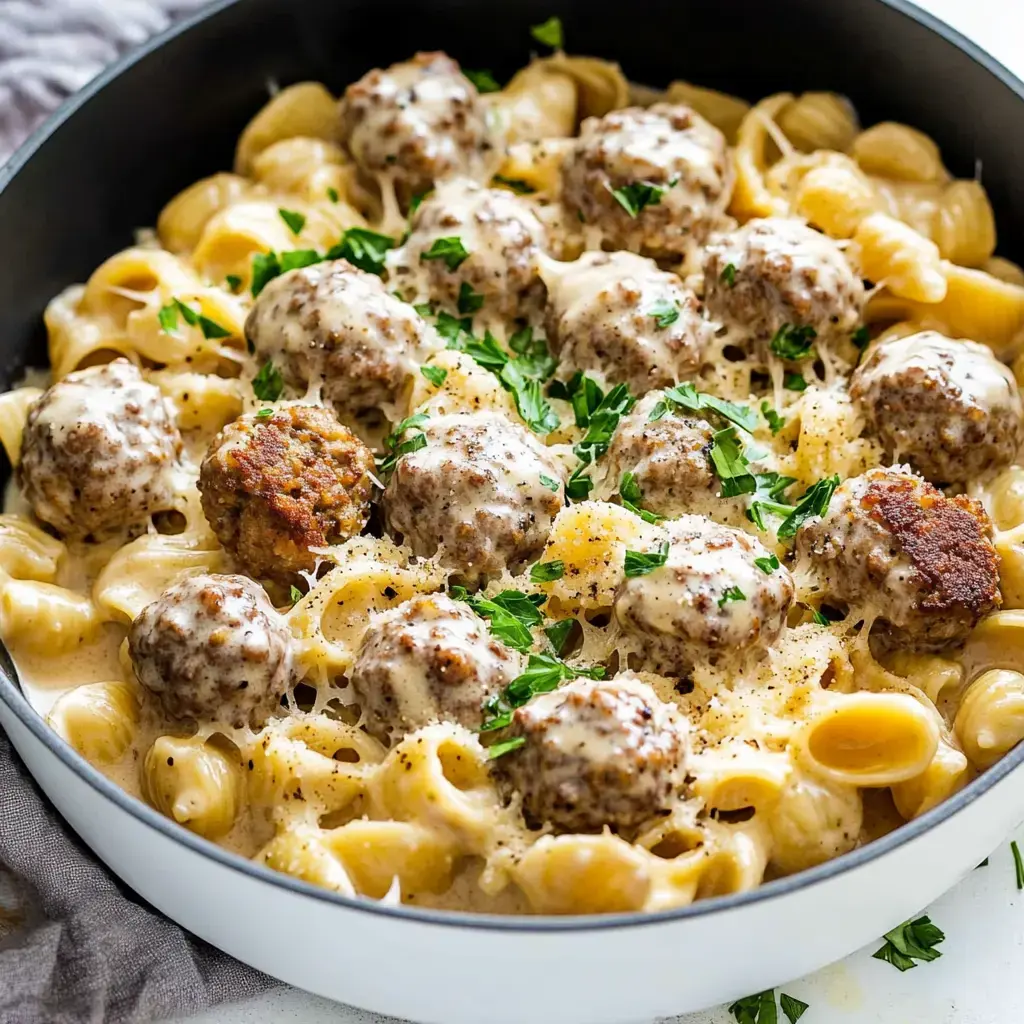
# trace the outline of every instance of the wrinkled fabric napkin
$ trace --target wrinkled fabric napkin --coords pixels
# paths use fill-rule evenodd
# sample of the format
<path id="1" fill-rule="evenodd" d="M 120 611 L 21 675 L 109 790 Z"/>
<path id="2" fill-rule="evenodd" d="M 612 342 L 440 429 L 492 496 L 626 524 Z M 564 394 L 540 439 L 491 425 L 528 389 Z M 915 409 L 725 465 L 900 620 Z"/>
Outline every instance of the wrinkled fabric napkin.
<path id="1" fill-rule="evenodd" d="M 46 802 L 0 730 L 0 1024 L 133 1024 L 194 1013 L 217 1003 L 245 998 L 274 985 L 273 981 L 182 931 L 127 890 L 97 861 Z M 173 18 L 199 8 L 205 0 L 0 0 L 0 163 L 4 162 L 29 132 L 65 98 L 122 53 L 168 25 Z"/>

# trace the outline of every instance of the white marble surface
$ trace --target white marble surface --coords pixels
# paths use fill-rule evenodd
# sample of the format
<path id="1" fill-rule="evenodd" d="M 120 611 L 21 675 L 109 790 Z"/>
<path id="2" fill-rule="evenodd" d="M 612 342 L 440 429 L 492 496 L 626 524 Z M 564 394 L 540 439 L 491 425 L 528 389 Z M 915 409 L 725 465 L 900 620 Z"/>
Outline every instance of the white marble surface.
<path id="1" fill-rule="evenodd" d="M 988 866 L 980 868 L 926 911 L 947 936 L 940 959 L 903 973 L 871 956 L 879 942 L 816 974 L 783 986 L 783 990 L 811 1005 L 801 1024 L 1009 1024 L 1024 1017 L 1024 893 L 1017 892 L 1009 839 L 993 853 Z M 928 9 L 980 44 L 1016 73 L 1024 78 L 1024 0 L 918 0 L 920 6 Z M 383 1019 L 284 987 L 248 1002 L 220 1008 L 192 1019 L 192 1024 L 379 1024 Z M 724 1008 L 680 1017 L 660 1024 L 724 1024 L 733 1020 Z M 1024 828 L 1017 831 L 1016 839 L 1024 848 Z"/>

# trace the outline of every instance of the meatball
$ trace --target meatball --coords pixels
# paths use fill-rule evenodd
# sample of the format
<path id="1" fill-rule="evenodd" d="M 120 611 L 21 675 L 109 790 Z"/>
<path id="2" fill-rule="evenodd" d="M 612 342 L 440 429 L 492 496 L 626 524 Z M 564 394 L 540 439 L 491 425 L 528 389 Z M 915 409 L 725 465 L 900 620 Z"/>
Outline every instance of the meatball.
<path id="1" fill-rule="evenodd" d="M 826 600 L 846 605 L 866 615 L 877 615 L 884 625 L 882 637 L 894 646 L 930 650 L 963 640 L 978 621 L 1000 605 L 997 555 L 992 542 L 993 527 L 981 504 L 964 496 L 947 497 L 932 485 L 912 474 L 907 466 L 872 470 L 844 482 L 836 491 L 824 516 L 812 519 L 799 530 L 796 541 L 797 555 L 808 563 Z"/>
<path id="2" fill-rule="evenodd" d="M 346 261 L 338 259 L 289 272 L 271 281 L 261 292 L 246 321 L 245 332 L 259 362 L 272 361 L 290 387 L 301 395 L 311 383 L 320 383 L 322 398 L 333 403 L 343 418 L 358 416 L 379 409 L 394 413 L 421 362 L 445 347 L 441 338 L 410 306 L 389 293 L 379 276 L 358 270 Z"/>
<path id="3" fill-rule="evenodd" d="M 104 535 L 139 523 L 152 513 L 170 508 L 173 503 L 171 476 L 181 450 L 181 439 L 169 406 L 157 387 L 145 381 L 136 367 L 124 359 L 74 372 L 47 389 L 29 410 L 23 435 L 18 478 L 25 497 L 37 517 L 71 539 Z"/>
<path id="4" fill-rule="evenodd" d="M 411 60 L 371 71 L 347 88 L 340 109 L 341 138 L 360 170 L 372 174 L 391 174 L 400 197 L 406 201 L 430 189 L 437 180 L 461 174 L 479 178 L 484 170 L 485 154 L 494 147 L 489 137 L 486 107 L 474 85 L 462 74 L 458 63 L 443 53 L 417 53 Z"/>
<path id="5" fill-rule="evenodd" d="M 665 400 L 662 392 L 656 391 L 646 395 L 620 423 L 604 460 L 606 475 L 603 496 L 609 498 L 619 491 L 624 474 L 632 473 L 642 495 L 642 508 L 670 518 L 692 512 L 719 520 L 734 517 L 744 508 L 740 502 L 720 497 L 720 483 L 709 458 L 715 430 L 706 420 L 674 411 Z"/>
<path id="6" fill-rule="evenodd" d="M 455 721 L 471 729 L 481 726 L 483 701 L 499 692 L 523 670 L 522 656 L 494 639 L 487 624 L 466 605 L 439 594 L 417 596 L 377 618 L 365 635 L 349 676 L 364 714 L 365 729 L 386 743 L 389 736 L 396 739 L 435 720 Z"/>
<path id="7" fill-rule="evenodd" d="M 816 339 L 818 345 L 836 344 L 846 339 L 858 325 L 865 297 L 863 283 L 835 241 L 794 219 L 773 217 L 753 220 L 731 233 L 717 237 L 707 247 L 704 258 L 705 302 L 710 316 L 742 331 L 754 344 L 754 354 L 767 361 L 772 340 L 785 329 L 801 329 L 804 336 Z"/>
<path id="8" fill-rule="evenodd" d="M 403 294 L 410 290 L 468 312 L 459 299 L 474 293 L 482 297 L 484 313 L 513 320 L 529 305 L 537 305 L 544 289 L 537 276 L 537 256 L 547 247 L 547 231 L 528 203 L 506 189 L 488 189 L 466 179 L 456 179 L 441 186 L 419 206 L 412 221 L 410 236 L 402 249 L 393 254 L 390 264 L 393 285 Z M 439 241 L 456 238 L 468 255 L 459 262 L 457 256 L 449 261 L 430 254 Z"/>
<path id="9" fill-rule="evenodd" d="M 542 272 L 548 288 L 547 333 L 559 351 L 563 368 L 593 373 L 607 383 L 626 383 L 636 395 L 676 383 L 697 371 L 711 328 L 701 315 L 697 299 L 674 274 L 661 271 L 653 261 L 626 252 L 606 253 L 589 252 L 570 264 L 548 263 Z"/>
<path id="10" fill-rule="evenodd" d="M 200 575 L 181 580 L 144 608 L 132 624 L 128 636 L 129 652 L 138 681 L 158 698 L 165 712 L 173 718 L 222 723 L 238 728 L 261 726 L 289 687 L 299 681 L 293 663 L 294 643 L 286 621 L 272 606 L 261 586 L 240 575 Z"/>
<path id="11" fill-rule="evenodd" d="M 261 411 L 230 422 L 212 442 L 201 467 L 199 481 L 203 511 L 220 543 L 231 553 L 250 576 L 287 582 L 299 571 L 313 571 L 317 559 L 312 549 L 339 543 L 362 531 L 369 517 L 374 458 L 370 450 L 328 410 L 318 405 L 288 404 L 265 416 Z"/>
<path id="12" fill-rule="evenodd" d="M 858 402 L 872 432 L 881 440 L 890 458 L 907 459 L 917 471 L 934 482 L 963 483 L 1010 464 L 1024 439 L 1024 415 L 1020 395 L 1012 373 L 994 357 L 990 349 L 974 342 L 951 340 L 932 330 L 876 344 L 851 379 L 850 394 Z"/>
<path id="13" fill-rule="evenodd" d="M 656 104 L 648 108 L 627 108 L 584 120 L 575 144 L 562 166 L 563 201 L 569 211 L 599 233 L 608 247 L 662 257 L 684 254 L 720 222 L 731 197 L 734 175 L 724 135 L 690 108 L 682 105 Z"/>
<path id="14" fill-rule="evenodd" d="M 495 412 L 436 416 L 422 425 L 426 446 L 400 457 L 382 498 L 387 531 L 407 543 L 417 555 L 430 557 L 440 550 L 442 564 L 455 569 L 469 581 L 498 576 L 507 568 L 514 571 L 540 553 L 548 537 L 553 519 L 564 505 L 563 469 L 546 448 L 522 427 Z"/>
<path id="15" fill-rule="evenodd" d="M 757 565 L 757 559 L 769 559 L 769 553 L 753 536 L 696 515 L 686 515 L 663 524 L 669 547 L 665 563 L 647 574 L 625 578 L 615 594 L 614 615 L 622 630 L 641 639 L 646 660 L 654 668 L 671 675 L 685 674 L 698 662 L 718 663 L 753 652 L 759 653 L 774 643 L 782 633 L 794 595 L 794 581 L 784 565 L 767 571 Z"/>
<path id="16" fill-rule="evenodd" d="M 522 796 L 524 813 L 535 822 L 551 824 L 559 832 L 600 832 L 606 825 L 619 832 L 630 832 L 655 815 L 666 812 L 683 783 L 687 744 L 687 726 L 677 709 L 661 700 L 650 686 L 628 671 L 606 681 L 576 679 L 552 692 L 540 695 L 515 712 L 508 736 L 526 741 L 494 762 L 497 774 Z"/>

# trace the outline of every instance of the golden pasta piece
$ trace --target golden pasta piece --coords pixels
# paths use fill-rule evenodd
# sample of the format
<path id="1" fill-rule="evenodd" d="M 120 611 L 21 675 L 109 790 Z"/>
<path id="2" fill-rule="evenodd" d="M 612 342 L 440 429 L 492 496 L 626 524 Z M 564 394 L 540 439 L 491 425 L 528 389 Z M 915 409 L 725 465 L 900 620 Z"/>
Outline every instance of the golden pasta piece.
<path id="1" fill-rule="evenodd" d="M 160 813 L 202 836 L 213 839 L 227 834 L 233 826 L 242 805 L 242 783 L 240 767 L 236 759 L 200 737 L 184 738 L 163 735 L 156 740 L 146 755 L 141 770 L 141 788 L 144 799 Z"/>
<path id="2" fill-rule="evenodd" d="M 730 213 L 742 221 L 757 217 L 784 216 L 789 212 L 787 202 L 769 192 L 764 176 L 769 164 L 769 146 L 774 145 L 770 130 L 779 114 L 793 99 L 792 94 L 782 93 L 764 99 L 746 114 L 738 130 L 735 150 L 736 182 L 729 208 Z"/>
<path id="3" fill-rule="evenodd" d="M 43 394 L 43 389 L 36 387 L 21 387 L 0 395 L 0 441 L 13 469 L 20 463 L 23 431 L 30 406 Z"/>
<path id="4" fill-rule="evenodd" d="M 993 277 L 1010 284 L 1024 287 L 1024 268 L 1009 260 L 998 256 L 993 256 L 986 260 L 980 269 Z"/>
<path id="5" fill-rule="evenodd" d="M 321 83 L 303 82 L 287 87 L 276 94 L 249 123 L 239 139 L 235 157 L 235 172 L 242 175 L 251 175 L 256 157 L 275 142 L 299 136 L 333 140 L 337 133 L 337 102 Z"/>
<path id="6" fill-rule="evenodd" d="M 85 314 L 103 318 L 113 330 L 130 330 L 131 316 L 155 304 L 159 307 L 176 296 L 188 297 L 203 286 L 190 267 L 177 257 L 159 249 L 132 247 L 112 256 L 90 276 L 81 299 L 80 311 Z"/>
<path id="7" fill-rule="evenodd" d="M 27 580 L 8 579 L 0 584 L 0 631 L 5 642 L 14 648 L 53 655 L 66 653 L 95 636 L 103 623 L 94 605 L 88 598 L 73 591 L 50 583 Z"/>
<path id="8" fill-rule="evenodd" d="M 336 856 L 326 848 L 324 841 L 325 831 L 307 824 L 296 823 L 279 832 L 257 855 L 255 859 L 273 870 L 353 898 L 356 894 L 354 886 Z"/>
<path id="9" fill-rule="evenodd" d="M 211 436 L 221 429 L 225 424 L 242 414 L 246 387 L 239 378 L 217 376 L 209 374 L 163 370 L 150 373 L 148 379 L 159 387 L 163 393 L 173 404 L 179 429 L 183 431 L 198 431 Z"/>
<path id="10" fill-rule="evenodd" d="M 947 296 L 947 281 L 936 245 L 903 223 L 885 214 L 876 213 L 863 220 L 852 238 L 858 247 L 861 270 L 864 276 L 876 284 L 882 284 L 895 295 L 922 303 L 939 303 Z"/>
<path id="11" fill-rule="evenodd" d="M 931 236 L 938 246 L 941 256 L 955 264 L 971 267 L 982 266 L 991 257 L 996 245 L 996 230 L 994 214 L 984 188 L 979 182 L 972 180 L 955 181 L 945 189 L 934 215 Z"/>
<path id="12" fill-rule="evenodd" d="M 855 109 L 846 97 L 830 92 L 808 92 L 801 95 L 781 111 L 776 121 L 787 137 L 798 149 L 808 152 L 817 150 L 848 151 L 858 133 L 859 126 Z"/>
<path id="13" fill-rule="evenodd" d="M 491 98 L 508 143 L 536 141 L 570 136 L 574 133 L 577 122 L 579 92 L 574 78 L 564 70 L 558 70 L 537 60 L 518 72 L 501 91 Z"/>
<path id="14" fill-rule="evenodd" d="M 755 817 L 743 825 L 731 826 L 712 821 L 705 825 L 706 858 L 698 886 L 698 898 L 707 898 L 748 891 L 761 884 L 768 861 L 770 841 L 765 825 Z"/>
<path id="15" fill-rule="evenodd" d="M 994 669 L 984 673 L 971 684 L 962 701 L 955 720 L 955 732 L 965 754 L 975 766 L 982 769 L 990 766 L 1011 750 L 1024 736 L 1024 676 L 1019 672 L 1002 669 Z"/>
<path id="16" fill-rule="evenodd" d="M 81 312 L 81 303 L 86 287 L 76 284 L 64 290 L 47 305 L 44 316 L 48 339 L 48 353 L 54 382 L 74 370 L 124 357 L 138 364 L 139 358 L 128 338 L 119 332 L 113 332 L 96 319 Z"/>
<path id="17" fill-rule="evenodd" d="M 986 488 L 988 499 L 986 505 L 997 530 L 1010 530 L 1017 526 L 1024 524 L 1024 466 L 1014 465 L 1001 472 Z"/>
<path id="18" fill-rule="evenodd" d="M 794 211 L 833 238 L 842 239 L 853 237 L 862 221 L 880 208 L 880 200 L 872 184 L 847 157 L 834 159 L 808 170 L 799 181 L 793 193 Z"/>
<path id="19" fill-rule="evenodd" d="M 47 717 L 47 723 L 76 751 L 92 763 L 110 764 L 119 761 L 131 746 L 136 734 L 139 717 L 139 702 L 134 690 L 125 683 L 117 681 L 92 683 L 79 686 L 63 695 L 54 704 Z"/>
<path id="20" fill-rule="evenodd" d="M 512 395 L 502 387 L 496 375 L 485 369 L 469 356 L 455 350 L 443 350 L 430 357 L 426 365 L 444 373 L 443 379 L 438 382 L 421 373 L 415 377 L 409 403 L 409 413 L 425 413 L 431 416 L 487 411 L 498 412 L 508 417 L 519 419 Z"/>
<path id="21" fill-rule="evenodd" d="M 985 617 L 971 632 L 960 656 L 969 682 L 985 671 L 996 668 L 1014 669 L 1024 664 L 1024 610 L 1013 609 L 996 612 Z"/>
<path id="22" fill-rule="evenodd" d="M 577 119 L 581 120 L 587 117 L 600 116 L 629 105 L 629 85 L 617 63 L 587 56 L 571 56 L 560 51 L 537 62 L 547 68 L 565 75 L 573 80 L 577 88 Z"/>
<path id="23" fill-rule="evenodd" d="M 559 195 L 561 188 L 561 170 L 563 162 L 573 147 L 573 140 L 568 138 L 556 138 L 530 142 L 517 142 L 508 147 L 498 173 L 500 177 L 513 182 L 522 182 L 537 193 L 548 196 Z"/>
<path id="24" fill-rule="evenodd" d="M 66 545 L 50 535 L 30 520 L 20 515 L 9 513 L 0 514 L 0 571 L 17 579 L 52 583 L 56 578 L 59 566 L 66 554 Z"/>
<path id="25" fill-rule="evenodd" d="M 928 811 L 951 796 L 965 785 L 970 777 L 968 760 L 962 752 L 944 739 L 940 743 L 931 762 L 923 773 L 911 779 L 896 784 L 891 787 L 892 797 L 898 811 L 905 820 L 910 820 Z"/>
<path id="26" fill-rule="evenodd" d="M 195 248 L 208 221 L 221 210 L 245 197 L 252 187 L 244 177 L 227 173 L 219 173 L 202 179 L 179 193 L 161 211 L 157 223 L 157 233 L 162 245 L 174 254 L 188 254 Z"/>
<path id="27" fill-rule="evenodd" d="M 963 678 L 963 668 L 958 662 L 936 655 L 897 649 L 885 658 L 885 665 L 897 675 L 906 679 L 924 693 L 932 702 L 937 704 L 940 698 L 958 690 Z"/>
<path id="28" fill-rule="evenodd" d="M 769 814 L 786 785 L 792 767 L 789 757 L 784 753 L 778 753 L 757 749 L 740 740 L 734 740 L 706 750 L 692 760 L 688 766 L 688 773 L 696 777 L 692 787 L 694 794 L 702 798 L 706 807 L 710 810 L 729 812 L 752 808 L 759 814 Z"/>
<path id="29" fill-rule="evenodd" d="M 751 108 L 749 103 L 738 97 L 715 90 L 697 86 L 681 80 L 675 80 L 669 84 L 663 100 L 672 103 L 679 103 L 689 106 L 713 125 L 721 130 L 730 144 L 736 143 L 740 126 Z"/>
<path id="30" fill-rule="evenodd" d="M 1024 609 L 1024 522 L 1022 524 L 1004 532 L 1000 532 L 995 539 L 995 545 L 999 560 L 999 580 L 1003 609 Z"/>
<path id="31" fill-rule="evenodd" d="M 938 147 L 929 136 L 909 126 L 893 122 L 882 122 L 860 133 L 852 142 L 852 154 L 862 168 L 868 173 L 889 178 L 919 182 L 944 181 L 948 176 L 942 163 Z"/>

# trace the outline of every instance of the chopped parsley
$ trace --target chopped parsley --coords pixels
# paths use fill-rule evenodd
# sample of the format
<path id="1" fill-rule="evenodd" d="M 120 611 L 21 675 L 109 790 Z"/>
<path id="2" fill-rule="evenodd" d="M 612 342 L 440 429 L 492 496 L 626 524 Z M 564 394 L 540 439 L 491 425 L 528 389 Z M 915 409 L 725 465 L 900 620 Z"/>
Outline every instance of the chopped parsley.
<path id="1" fill-rule="evenodd" d="M 717 605 L 721 609 L 726 603 L 745 600 L 746 596 L 740 588 L 736 586 L 731 586 L 726 589 L 718 600 Z"/>
<path id="2" fill-rule="evenodd" d="M 480 94 L 497 92 L 501 90 L 502 86 L 498 83 L 489 69 L 473 70 L 462 67 L 462 73 L 474 86 Z"/>
<path id="3" fill-rule="evenodd" d="M 741 449 L 735 427 L 730 426 L 714 434 L 710 457 L 713 466 L 721 484 L 721 496 L 727 498 L 757 491 L 755 476 L 749 471 L 749 463 Z"/>
<path id="4" fill-rule="evenodd" d="M 656 328 L 660 330 L 669 327 L 679 319 L 680 311 L 677 305 L 664 299 L 656 302 L 652 307 L 647 310 L 647 315 L 651 316 L 655 319 Z"/>
<path id="5" fill-rule="evenodd" d="M 409 431 L 419 429 L 428 419 L 427 414 L 417 413 L 400 422 L 384 440 L 385 455 L 377 462 L 377 470 L 385 477 L 391 473 L 402 456 L 420 450 L 428 444 L 425 433 L 421 430 L 405 440 L 401 440 L 402 436 Z"/>
<path id="6" fill-rule="evenodd" d="M 541 484 L 553 492 L 558 492 L 560 485 L 559 481 L 543 474 L 541 474 L 539 478 Z"/>
<path id="7" fill-rule="evenodd" d="M 742 998 L 728 1008 L 738 1024 L 777 1024 L 778 1018 L 774 990 L 769 990 L 758 994 Z M 790 1024 L 795 1024 L 806 1011 L 809 1004 L 781 992 L 778 1003 Z"/>
<path id="8" fill-rule="evenodd" d="M 340 198 L 338 190 L 333 187 L 328 187 L 326 190 L 326 194 L 329 200 L 333 203 L 338 203 Z"/>
<path id="9" fill-rule="evenodd" d="M 768 513 L 785 519 L 794 511 L 795 506 L 782 502 L 785 492 L 797 479 L 780 475 L 775 471 L 755 475 L 756 486 L 753 500 L 746 517 L 753 522 L 759 530 L 765 531 L 764 513 Z"/>
<path id="10" fill-rule="evenodd" d="M 552 582 L 561 578 L 564 576 L 565 568 L 564 561 L 560 560 L 555 560 L 545 563 L 537 563 L 532 566 L 530 572 L 530 578 L 532 582 L 539 583 Z"/>
<path id="11" fill-rule="evenodd" d="M 801 374 L 793 372 L 785 371 L 783 381 L 783 387 L 787 390 L 798 392 L 806 391 L 808 384 L 806 380 Z"/>
<path id="12" fill-rule="evenodd" d="M 464 587 L 454 586 L 449 589 L 453 599 L 466 602 L 478 615 L 488 620 L 491 633 L 508 646 L 526 654 L 535 642 L 530 628 L 543 623 L 543 616 L 537 607 L 547 599 L 544 594 L 528 595 L 516 590 L 505 590 L 491 598 L 468 594 Z"/>
<path id="13" fill-rule="evenodd" d="M 786 418 L 777 413 L 766 400 L 761 403 L 761 412 L 767 423 L 773 436 L 777 435 L 786 423 Z"/>
<path id="14" fill-rule="evenodd" d="M 232 292 L 237 294 L 242 286 L 242 278 L 236 275 L 228 274 L 225 279 L 225 283 Z"/>
<path id="15" fill-rule="evenodd" d="M 571 500 L 586 500 L 594 486 L 590 477 L 586 473 L 587 464 L 581 464 L 570 476 L 565 485 L 565 496 Z"/>
<path id="16" fill-rule="evenodd" d="M 171 303 L 160 308 L 158 315 L 158 321 L 164 333 L 172 334 L 176 332 L 178 321 L 178 315 L 176 307 Z"/>
<path id="17" fill-rule="evenodd" d="M 817 516 L 824 516 L 834 493 L 840 482 L 837 474 L 819 481 L 806 491 L 780 526 L 776 534 L 780 540 L 794 537 L 798 529 L 808 520 Z"/>
<path id="18" fill-rule="evenodd" d="M 259 410 L 256 414 L 256 418 L 263 419 L 268 418 L 273 415 L 274 410 L 270 408 L 264 408 Z"/>
<path id="19" fill-rule="evenodd" d="M 1016 886 L 1018 890 L 1024 890 L 1024 861 L 1016 841 L 1012 841 L 1010 845 L 1015 867 L 1015 874 Z"/>
<path id="20" fill-rule="evenodd" d="M 884 935 L 885 944 L 873 954 L 874 958 L 888 962 L 902 972 L 918 966 L 914 960 L 931 961 L 941 957 L 941 952 L 934 948 L 946 938 L 944 934 L 926 915 L 914 920 L 905 922 Z"/>
<path id="21" fill-rule="evenodd" d="M 471 332 L 472 324 L 469 318 L 458 318 L 442 310 L 437 316 L 435 326 L 438 333 L 447 343 L 447 348 L 463 351 L 468 341 L 475 340 Z M 416 309 L 423 315 L 421 306 Z"/>
<path id="22" fill-rule="evenodd" d="M 484 300 L 483 295 L 474 291 L 468 283 L 462 281 L 457 298 L 457 308 L 459 313 L 463 315 L 471 314 L 476 312 L 482 307 Z"/>
<path id="23" fill-rule="evenodd" d="M 267 361 L 253 378 L 252 387 L 254 395 L 262 401 L 278 401 L 284 389 L 284 382 L 281 374 L 274 365 L 272 361 Z"/>
<path id="24" fill-rule="evenodd" d="M 865 325 L 861 325 L 851 334 L 851 341 L 858 351 L 862 352 L 867 348 L 870 343 L 870 333 L 869 328 Z"/>
<path id="25" fill-rule="evenodd" d="M 322 258 L 316 250 L 310 249 L 301 249 L 282 252 L 279 258 L 281 273 L 286 273 L 295 269 L 300 269 L 321 262 Z"/>
<path id="26" fill-rule="evenodd" d="M 623 507 L 637 515 L 647 522 L 654 524 L 664 519 L 664 517 L 641 507 L 641 503 L 643 499 L 641 489 L 636 480 L 635 474 L 631 472 L 624 472 L 621 478 L 619 490 L 619 497 Z"/>
<path id="27" fill-rule="evenodd" d="M 504 740 L 494 744 L 488 748 L 488 757 L 492 760 L 496 759 L 525 745 L 526 741 L 525 737 L 520 736 Z"/>
<path id="28" fill-rule="evenodd" d="M 630 395 L 627 385 L 619 384 L 600 397 L 597 406 L 587 414 L 586 432 L 583 438 L 574 447 L 574 452 L 583 463 L 590 464 L 606 452 L 621 416 L 629 412 L 635 402 L 635 398 Z M 577 412 L 577 423 L 580 416 Z"/>
<path id="29" fill-rule="evenodd" d="M 436 311 L 432 302 L 427 302 L 413 305 L 413 309 L 422 317 L 434 316 Z"/>
<path id="30" fill-rule="evenodd" d="M 567 618 L 556 622 L 544 628 L 543 632 L 551 644 L 555 654 L 561 656 L 569 636 L 576 622 L 574 618 Z"/>
<path id="31" fill-rule="evenodd" d="M 636 218 L 646 207 L 659 205 L 665 191 L 676 184 L 677 178 L 664 185 L 660 185 L 649 182 L 634 182 L 620 188 L 610 190 L 612 195 L 619 204 L 631 217 Z"/>
<path id="32" fill-rule="evenodd" d="M 449 271 L 454 271 L 471 255 L 464 247 L 460 237 L 456 236 L 450 236 L 436 239 L 432 244 L 429 250 L 421 254 L 420 261 L 435 260 L 443 260 Z"/>
<path id="33" fill-rule="evenodd" d="M 364 228 L 354 227 L 346 230 L 340 241 L 327 252 L 324 260 L 344 259 L 361 270 L 382 276 L 385 268 L 386 253 L 396 245 L 395 238 Z"/>
<path id="34" fill-rule="evenodd" d="M 735 286 L 736 268 L 734 264 L 730 263 L 725 266 L 721 273 L 719 280 L 731 289 Z"/>
<path id="35" fill-rule="evenodd" d="M 416 213 L 422 203 L 433 191 L 433 189 L 428 189 L 429 190 L 413 195 L 410 201 L 408 211 L 410 218 Z"/>
<path id="36" fill-rule="evenodd" d="M 306 219 L 305 215 L 299 212 L 282 208 L 278 208 L 278 213 L 281 218 L 289 228 L 293 234 L 297 235 L 301 233 L 306 223 Z"/>
<path id="37" fill-rule="evenodd" d="M 667 540 L 662 542 L 657 551 L 645 553 L 628 550 L 625 553 L 624 565 L 625 577 L 632 578 L 647 575 L 666 564 L 669 552 L 669 543 Z"/>
<path id="38" fill-rule="evenodd" d="M 780 562 L 778 558 L 774 553 L 768 556 L 755 559 L 754 563 L 761 571 L 767 575 L 772 575 L 776 570 L 780 568 Z"/>
<path id="39" fill-rule="evenodd" d="M 530 31 L 531 35 L 536 41 L 553 49 L 562 49 L 564 44 L 564 33 L 561 19 L 554 15 L 542 23 L 531 27 Z"/>
<path id="40" fill-rule="evenodd" d="M 711 410 L 750 433 L 757 429 L 757 413 L 745 405 L 730 402 L 713 395 L 698 392 L 693 384 L 687 382 L 668 389 L 664 393 L 664 401 L 673 406 L 691 412 Z M 664 404 L 659 402 L 648 418 L 652 421 L 663 418 L 668 408 L 658 408 Z"/>
<path id="41" fill-rule="evenodd" d="M 524 180 L 511 178 L 500 175 L 494 175 L 492 179 L 492 184 L 502 185 L 510 189 L 517 194 L 532 194 L 537 191 L 534 187 Z"/>
<path id="42" fill-rule="evenodd" d="M 214 340 L 231 336 L 231 332 L 213 320 L 197 312 L 181 300 L 174 298 L 169 304 L 162 307 L 158 313 L 158 320 L 164 333 L 173 334 L 177 331 L 179 313 L 187 325 L 199 327 L 205 339 Z"/>
<path id="43" fill-rule="evenodd" d="M 271 251 L 266 253 L 256 253 L 253 257 L 251 287 L 251 293 L 254 298 L 258 296 L 267 284 L 282 273 L 281 265 L 276 253 Z"/>
<path id="44" fill-rule="evenodd" d="M 301 591 L 296 586 L 292 585 L 289 592 L 291 602 L 293 605 L 302 599 L 303 595 Z"/>
<path id="45" fill-rule="evenodd" d="M 782 359 L 789 361 L 798 361 L 808 358 L 812 352 L 814 340 L 818 333 L 810 326 L 796 326 L 787 323 L 782 325 L 770 341 L 770 350 Z"/>
<path id="46" fill-rule="evenodd" d="M 790 1023 L 795 1024 L 806 1011 L 810 1005 L 785 993 L 780 993 L 779 999 L 780 1007 Z"/>
<path id="47" fill-rule="evenodd" d="M 423 377 L 436 387 L 442 386 L 446 379 L 448 374 L 447 369 L 440 367 L 426 365 L 420 367 L 420 372 Z"/>
<path id="48" fill-rule="evenodd" d="M 821 610 L 809 605 L 804 606 L 810 611 L 813 622 L 818 625 L 827 627 L 831 624 L 829 619 Z"/>

